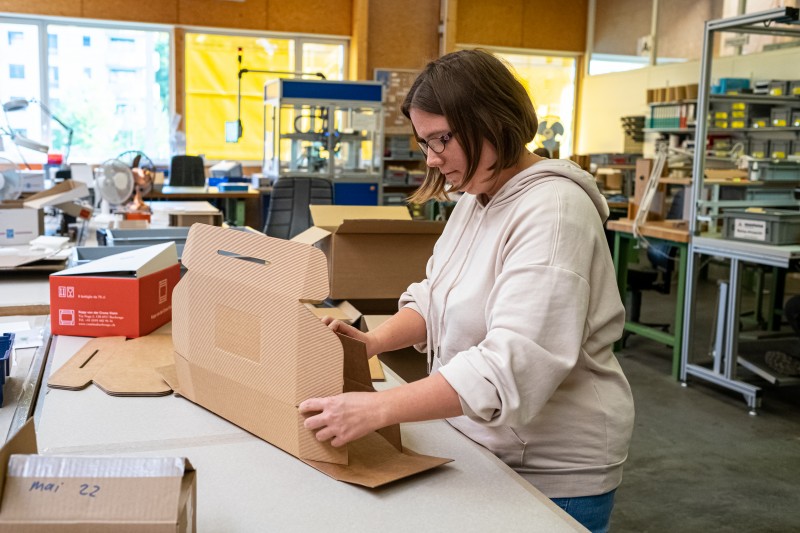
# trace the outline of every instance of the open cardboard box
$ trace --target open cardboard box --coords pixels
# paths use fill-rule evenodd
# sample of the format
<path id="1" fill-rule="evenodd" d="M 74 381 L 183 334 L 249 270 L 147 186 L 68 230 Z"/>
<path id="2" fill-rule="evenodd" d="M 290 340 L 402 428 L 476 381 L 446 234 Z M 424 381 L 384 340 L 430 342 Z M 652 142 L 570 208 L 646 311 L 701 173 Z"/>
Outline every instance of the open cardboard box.
<path id="1" fill-rule="evenodd" d="M 24 201 L 25 207 L 36 209 L 40 209 L 47 206 L 52 206 L 57 208 L 72 216 L 87 219 L 91 218 L 93 210 L 91 206 L 78 203 L 75 201 L 81 198 L 88 197 L 90 193 L 86 184 L 75 180 L 64 180 L 51 188 L 28 197 Z"/>
<path id="2" fill-rule="evenodd" d="M 313 431 L 303 428 L 304 418 L 296 407 L 306 398 L 330 396 L 346 391 L 372 391 L 364 343 L 334 333 L 303 304 L 323 302 L 329 291 L 326 259 L 321 251 L 305 244 L 196 223 L 190 230 L 181 260 L 188 271 L 173 292 L 173 340 L 175 348 L 175 367 L 163 369 L 163 376 L 179 394 L 221 416 L 336 479 L 370 487 L 374 487 L 436 467 L 450 460 L 420 455 L 402 447 L 397 424 L 339 448 L 317 440 Z"/>
<path id="3" fill-rule="evenodd" d="M 196 532 L 196 474 L 191 464 L 185 458 L 47 456 L 38 456 L 33 420 L 29 420 L 0 450 L 0 533 L 25 531 L 79 533 L 90 531 L 167 532 Z"/>
<path id="4" fill-rule="evenodd" d="M 181 276 L 175 242 L 169 242 L 109 256 L 81 265 L 50 274 L 51 328 L 53 334 L 100 337 L 115 336 L 138 337 L 149 333 L 171 320 L 171 293 Z"/>
<path id="5" fill-rule="evenodd" d="M 310 205 L 309 209 L 315 225 L 291 240 L 315 245 L 324 251 L 328 259 L 328 267 L 330 274 L 330 297 L 334 299 L 398 299 L 409 285 L 425 278 L 425 267 L 444 226 L 442 222 L 412 220 L 408 209 L 403 206 L 360 206 Z"/>

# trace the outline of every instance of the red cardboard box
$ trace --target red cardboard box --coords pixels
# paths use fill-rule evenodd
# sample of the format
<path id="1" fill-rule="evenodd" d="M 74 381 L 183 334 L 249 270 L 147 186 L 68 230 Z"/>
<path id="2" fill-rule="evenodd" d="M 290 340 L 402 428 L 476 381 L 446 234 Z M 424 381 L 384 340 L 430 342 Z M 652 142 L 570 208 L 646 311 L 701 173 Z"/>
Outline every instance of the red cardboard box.
<path id="1" fill-rule="evenodd" d="M 180 270 L 175 243 L 169 242 L 102 258 L 89 263 L 55 273 L 50 276 L 51 331 L 55 334 L 98 337 L 113 336 L 124 336 L 133 338 L 145 335 L 171 320 L 172 300 L 172 291 L 180 278 Z"/>

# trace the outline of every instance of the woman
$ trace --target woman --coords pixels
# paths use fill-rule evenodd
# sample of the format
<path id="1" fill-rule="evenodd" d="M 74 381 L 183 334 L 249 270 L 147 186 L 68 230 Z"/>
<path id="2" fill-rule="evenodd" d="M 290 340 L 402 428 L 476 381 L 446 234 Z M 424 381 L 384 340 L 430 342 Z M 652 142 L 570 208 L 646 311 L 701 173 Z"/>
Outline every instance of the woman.
<path id="1" fill-rule="evenodd" d="M 401 109 L 411 122 L 429 169 L 427 178 L 411 200 L 420 202 L 443 195 L 446 189 L 463 192 L 428 263 L 426 280 L 411 285 L 399 301 L 399 312 L 374 331 L 364 333 L 336 321 L 328 321 L 331 328 L 366 342 L 368 353 L 378 353 L 412 345 L 428 353 L 430 377 L 380 393 L 351 393 L 303 401 L 299 410 L 309 415 L 304 426 L 315 431 L 318 439 L 339 447 L 376 429 L 393 423 L 445 418 L 458 430 L 486 447 L 592 531 L 606 531 L 632 430 L 633 408 L 630 388 L 612 352 L 612 344 L 621 337 L 624 315 L 603 228 L 609 210 L 592 177 L 567 160 L 547 160 L 528 152 L 525 146 L 536 134 L 538 121 L 525 89 L 499 60 L 479 49 L 451 53 L 429 64 L 413 85 Z"/>

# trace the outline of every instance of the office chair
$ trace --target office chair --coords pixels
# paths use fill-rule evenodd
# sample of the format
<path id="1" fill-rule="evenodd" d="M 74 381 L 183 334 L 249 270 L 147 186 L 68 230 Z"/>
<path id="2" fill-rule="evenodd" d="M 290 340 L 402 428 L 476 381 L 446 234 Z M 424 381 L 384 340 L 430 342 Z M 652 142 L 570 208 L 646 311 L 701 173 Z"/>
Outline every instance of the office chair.
<path id="1" fill-rule="evenodd" d="M 630 265 L 627 272 L 628 300 L 626 307 L 628 314 L 627 321 L 640 322 L 642 295 L 643 291 L 652 290 L 662 294 L 669 294 L 671 290 L 671 280 L 675 265 L 678 248 L 665 242 L 651 243 L 647 250 L 647 258 L 650 265 Z M 666 218 L 671 219 L 682 219 L 685 189 L 681 188 L 675 195 Z M 669 328 L 669 324 L 644 324 L 651 327 L 660 328 L 666 332 Z M 625 332 L 622 340 L 623 346 L 630 332 Z"/>
<path id="2" fill-rule="evenodd" d="M 274 184 L 270 199 L 266 222 L 263 232 L 268 236 L 285 239 L 290 239 L 313 225 L 310 214 L 309 205 L 333 205 L 333 187 L 331 181 L 323 178 L 289 177 L 278 178 Z"/>
<path id="3" fill-rule="evenodd" d="M 169 181 L 169 185 L 173 187 L 178 186 L 193 186 L 204 187 L 206 182 L 203 158 L 199 156 L 177 155 L 172 157 L 170 169 Z"/>

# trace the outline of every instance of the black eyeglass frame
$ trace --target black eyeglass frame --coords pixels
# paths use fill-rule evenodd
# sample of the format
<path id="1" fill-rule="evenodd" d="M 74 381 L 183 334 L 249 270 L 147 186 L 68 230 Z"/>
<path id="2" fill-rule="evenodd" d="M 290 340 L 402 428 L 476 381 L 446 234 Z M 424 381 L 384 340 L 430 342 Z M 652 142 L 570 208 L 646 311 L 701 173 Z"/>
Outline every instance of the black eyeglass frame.
<path id="1" fill-rule="evenodd" d="M 417 143 L 421 150 L 424 155 L 427 156 L 429 148 L 437 154 L 441 154 L 445 149 L 448 142 L 454 138 L 452 131 L 447 133 L 437 138 L 430 139 L 429 141 L 421 140 L 417 140 Z M 441 148 L 437 150 L 436 146 L 441 142 Z M 433 141 L 433 145 L 429 144 Z"/>

